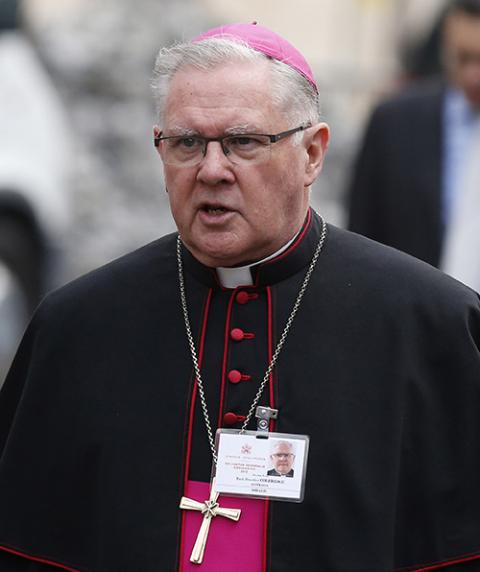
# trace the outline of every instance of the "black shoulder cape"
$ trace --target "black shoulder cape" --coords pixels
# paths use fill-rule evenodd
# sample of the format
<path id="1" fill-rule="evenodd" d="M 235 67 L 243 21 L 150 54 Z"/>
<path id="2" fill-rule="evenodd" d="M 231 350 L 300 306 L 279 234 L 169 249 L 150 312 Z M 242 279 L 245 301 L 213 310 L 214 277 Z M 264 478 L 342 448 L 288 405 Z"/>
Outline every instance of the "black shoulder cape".
<path id="1" fill-rule="evenodd" d="M 301 504 L 270 502 L 264 571 L 380 572 L 446 569 L 464 572 L 480 571 L 480 308 L 477 294 L 426 264 L 357 235 L 329 226 L 326 243 L 263 401 L 279 409 L 276 431 L 307 434 L 311 437 L 305 501 Z M 203 421 L 194 398 L 194 379 L 179 299 L 175 249 L 176 235 L 170 235 L 79 279 L 46 297 L 27 330 L 0 397 L 0 570 L 4 572 L 41 572 L 61 569 L 80 572 L 152 572 L 177 570 L 181 519 L 178 504 L 186 479 L 209 481 L 210 459 Z M 189 311 L 196 342 L 202 353 L 202 368 L 213 425 L 224 426 L 226 412 L 246 412 L 289 314 L 320 234 L 320 219 L 312 213 L 301 236 L 286 254 L 258 268 L 253 286 L 230 291 L 219 287 L 214 273 L 183 251 Z M 236 344 L 228 335 L 234 326 L 255 334 L 256 343 Z M 249 373 L 249 383 L 229 383 L 231 369 Z"/>

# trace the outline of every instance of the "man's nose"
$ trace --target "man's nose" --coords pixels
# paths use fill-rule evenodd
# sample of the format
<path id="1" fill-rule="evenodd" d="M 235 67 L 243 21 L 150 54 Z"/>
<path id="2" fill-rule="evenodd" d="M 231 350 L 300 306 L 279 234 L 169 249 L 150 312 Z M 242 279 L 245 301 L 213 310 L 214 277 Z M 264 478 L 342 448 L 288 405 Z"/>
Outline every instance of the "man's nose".
<path id="1" fill-rule="evenodd" d="M 206 145 L 204 155 L 199 165 L 197 179 L 209 184 L 215 184 L 221 181 L 229 182 L 233 182 L 235 178 L 232 164 L 224 152 L 221 143 L 217 141 L 209 141 Z"/>

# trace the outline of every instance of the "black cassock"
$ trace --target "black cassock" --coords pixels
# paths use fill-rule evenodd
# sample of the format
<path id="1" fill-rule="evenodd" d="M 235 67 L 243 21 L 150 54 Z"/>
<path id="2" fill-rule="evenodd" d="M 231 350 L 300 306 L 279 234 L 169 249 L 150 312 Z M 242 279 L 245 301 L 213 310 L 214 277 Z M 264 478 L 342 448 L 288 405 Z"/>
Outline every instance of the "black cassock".
<path id="1" fill-rule="evenodd" d="M 480 571 L 480 508 L 480 316 L 478 295 L 426 264 L 364 238 L 329 226 L 326 242 L 262 402 L 280 410 L 275 431 L 310 435 L 310 451 L 304 503 L 269 502 L 262 571 L 382 572 L 438 569 L 450 561 L 447 571 Z M 0 566 L 2 572 L 77 570 L 83 572 L 153 572 L 177 570 L 182 521 L 178 505 L 186 480 L 209 481 L 211 461 L 187 343 L 178 287 L 175 236 L 170 235 L 118 260 L 49 295 L 37 311 L 24 338 L 2 392 L 0 402 Z M 300 236 L 287 252 L 255 269 L 255 285 L 231 290 L 220 287 L 214 271 L 199 264 L 184 248 L 183 255 L 188 304 L 213 426 L 225 426 L 225 414 L 245 415 L 288 317 L 320 235 L 320 220 L 311 212 Z M 233 563 L 225 563 L 225 570 L 234 570 Z"/>

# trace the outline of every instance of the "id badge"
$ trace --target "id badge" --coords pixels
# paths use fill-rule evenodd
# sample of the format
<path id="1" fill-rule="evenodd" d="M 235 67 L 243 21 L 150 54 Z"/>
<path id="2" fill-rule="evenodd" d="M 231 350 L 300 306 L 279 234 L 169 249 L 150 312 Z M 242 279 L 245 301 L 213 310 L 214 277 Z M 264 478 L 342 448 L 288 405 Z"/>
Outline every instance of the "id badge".
<path id="1" fill-rule="evenodd" d="M 229 495 L 296 502 L 302 502 L 304 497 L 306 471 L 308 455 L 309 439 L 308 435 L 303 435 L 269 432 L 246 431 L 242 433 L 234 429 L 219 429 L 216 433 L 217 463 L 215 472 L 216 490 Z"/>

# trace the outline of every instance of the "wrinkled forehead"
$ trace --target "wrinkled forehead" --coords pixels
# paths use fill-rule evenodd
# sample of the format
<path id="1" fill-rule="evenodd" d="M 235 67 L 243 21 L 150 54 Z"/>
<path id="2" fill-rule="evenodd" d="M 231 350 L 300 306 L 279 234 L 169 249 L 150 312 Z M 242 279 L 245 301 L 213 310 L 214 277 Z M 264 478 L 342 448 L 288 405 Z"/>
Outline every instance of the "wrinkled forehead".
<path id="1" fill-rule="evenodd" d="M 272 93 L 271 78 L 267 59 L 253 62 L 238 62 L 233 66 L 227 63 L 205 70 L 187 66 L 180 68 L 172 78 L 166 101 L 164 117 L 165 123 L 170 127 L 187 123 L 189 127 L 200 129 L 206 127 L 211 123 L 217 125 L 223 129 L 235 126 L 257 126 L 264 129 L 276 127 L 284 120 L 284 106 L 277 101 Z"/>

